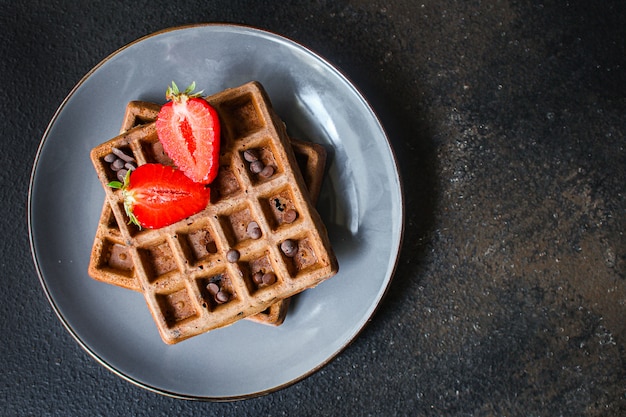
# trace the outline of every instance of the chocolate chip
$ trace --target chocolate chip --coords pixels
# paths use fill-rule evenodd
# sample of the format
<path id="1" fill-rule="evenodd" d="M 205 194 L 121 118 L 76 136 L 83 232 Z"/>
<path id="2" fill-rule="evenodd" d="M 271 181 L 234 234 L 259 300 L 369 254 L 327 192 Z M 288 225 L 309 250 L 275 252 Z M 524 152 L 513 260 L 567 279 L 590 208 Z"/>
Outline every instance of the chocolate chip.
<path id="1" fill-rule="evenodd" d="M 212 295 L 213 295 L 217 294 L 220 290 L 220 288 L 216 283 L 212 282 L 206 286 L 208 292 Z"/>
<path id="2" fill-rule="evenodd" d="M 131 171 L 137 168 L 137 165 L 133 162 L 126 162 L 124 166 L 127 169 Z"/>
<path id="3" fill-rule="evenodd" d="M 269 165 L 267 165 L 259 172 L 259 176 L 260 176 L 263 178 L 268 178 L 272 176 L 274 174 L 275 170 L 273 166 Z"/>
<path id="4" fill-rule="evenodd" d="M 252 221 L 248 224 L 247 229 L 247 234 L 253 239 L 258 239 L 262 236 L 262 232 L 259 226 L 255 221 Z"/>
<path id="5" fill-rule="evenodd" d="M 298 251 L 298 247 L 297 242 L 291 239 L 287 239 L 281 243 L 280 247 L 282 251 L 287 257 L 291 257 L 295 256 Z"/>
<path id="6" fill-rule="evenodd" d="M 227 261 L 231 263 L 234 263 L 238 261 L 240 257 L 240 252 L 234 249 L 231 249 L 227 252 L 226 257 Z"/>
<path id="7" fill-rule="evenodd" d="M 215 301 L 219 304 L 222 304 L 230 300 L 230 296 L 226 291 L 222 290 L 220 290 L 220 291 L 216 293 L 214 297 Z"/>
<path id="8" fill-rule="evenodd" d="M 253 174 L 257 174 L 261 172 L 265 167 L 262 161 L 258 160 L 255 161 L 251 163 L 249 168 L 250 170 Z"/>
<path id="9" fill-rule="evenodd" d="M 114 155 L 116 154 L 110 153 L 104 157 L 104 161 L 108 163 L 110 163 L 114 162 L 117 158 L 118 157 Z"/>
<path id="10" fill-rule="evenodd" d="M 123 151 L 119 149 L 114 147 L 113 149 L 112 147 L 112 153 L 113 153 L 119 158 L 126 162 L 135 162 L 135 159 L 131 156 L 128 155 Z"/>
<path id="11" fill-rule="evenodd" d="M 210 241 L 205 245 L 207 252 L 212 253 L 212 254 L 217 253 L 217 247 L 215 241 Z"/>
<path id="12" fill-rule="evenodd" d="M 261 271 L 257 271 L 259 272 L 254 273 L 252 277 L 253 281 L 258 285 L 262 284 L 263 282 L 263 278 L 264 274 Z"/>
<path id="13" fill-rule="evenodd" d="M 116 172 L 117 179 L 121 182 L 124 182 L 128 170 L 124 169 L 121 169 Z"/>
<path id="14" fill-rule="evenodd" d="M 276 281 L 276 275 L 272 272 L 268 272 L 262 275 L 262 283 L 265 285 L 270 285 L 275 283 Z"/>
<path id="15" fill-rule="evenodd" d="M 110 165 L 112 170 L 117 171 L 123 168 L 125 163 L 124 161 L 118 158 L 119 159 L 114 160 Z"/>
<path id="16" fill-rule="evenodd" d="M 244 159 L 248 162 L 253 162 L 258 160 L 258 156 L 255 150 L 250 149 L 245 151 L 244 151 L 243 155 Z"/>
<path id="17" fill-rule="evenodd" d="M 284 211 L 283 218 L 284 222 L 289 223 L 293 223 L 296 219 L 298 215 L 297 211 L 293 209 L 290 209 L 285 212 Z"/>

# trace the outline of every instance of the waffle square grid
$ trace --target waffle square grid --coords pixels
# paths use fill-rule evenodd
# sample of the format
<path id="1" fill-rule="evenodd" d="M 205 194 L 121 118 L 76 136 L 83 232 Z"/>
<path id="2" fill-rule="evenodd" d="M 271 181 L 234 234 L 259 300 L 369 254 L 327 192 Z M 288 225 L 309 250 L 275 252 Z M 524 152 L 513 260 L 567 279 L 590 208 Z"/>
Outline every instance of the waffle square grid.
<path id="1" fill-rule="evenodd" d="M 102 266 L 109 253 L 126 250 L 131 262 L 113 266 L 117 271 L 127 269 L 129 279 L 136 278 L 163 340 L 169 344 L 233 323 L 238 320 L 263 311 L 276 302 L 315 286 L 337 273 L 338 265 L 324 226 L 306 191 L 306 186 L 282 123 L 275 114 L 262 86 L 255 81 L 207 98 L 219 113 L 223 130 L 220 159 L 220 174 L 209 205 L 200 213 L 167 227 L 156 230 L 140 229 L 128 223 L 120 191 L 106 186 L 116 177 L 103 158 L 114 146 L 134 156 L 139 165 L 159 161 L 158 140 L 154 123 L 138 126 L 93 149 L 91 157 L 110 206 L 112 217 L 119 228 L 119 236 L 109 235 L 93 251 Z M 274 174 L 267 179 L 251 172 L 242 154 L 250 148 L 259 153 L 265 164 L 274 166 Z M 275 283 L 266 286 L 258 285 L 252 276 L 258 267 L 276 275 Z M 218 305 L 208 293 L 209 288 L 216 286 L 228 294 L 228 301 Z M 291 224 L 282 220 L 279 208 L 291 204 L 298 214 Z M 297 253 L 290 258 L 281 251 L 281 243 L 289 239 L 297 242 Z M 250 238 L 244 231 L 250 221 L 256 221 L 263 233 L 259 239 Z M 227 261 L 225 253 L 234 248 L 240 253 L 240 259 L 233 263 Z M 98 233 L 108 224 L 104 221 L 99 227 Z"/>
<path id="2" fill-rule="evenodd" d="M 110 242 L 119 241 L 120 231 L 110 207 L 105 200 L 99 224 L 102 225 L 102 231 L 96 237 L 94 245 L 98 247 L 103 240 L 110 243 L 106 244 L 100 253 L 93 253 L 90 260 L 89 273 L 94 279 L 110 284 L 136 291 L 141 291 L 139 280 L 135 278 L 132 261 L 126 246 L 122 244 Z M 308 193 L 314 205 L 317 200 L 320 192 L 323 179 L 326 157 L 326 149 L 318 144 L 296 140 L 291 137 L 290 142 L 295 154 L 298 166 L 304 178 Z M 132 128 L 155 121 L 162 105 L 143 101 L 132 101 L 128 103 L 120 132 L 122 134 Z M 273 326 L 278 326 L 282 324 L 287 314 L 290 299 L 287 298 L 276 302 L 263 311 L 245 319 L 262 324 Z M 196 257 L 201 258 L 216 251 L 214 240 L 206 233 L 190 234 L 191 249 Z M 161 163 L 168 165 L 174 164 L 157 143 L 150 149 L 154 157 Z M 255 270 L 264 272 L 268 269 L 259 266 Z"/>

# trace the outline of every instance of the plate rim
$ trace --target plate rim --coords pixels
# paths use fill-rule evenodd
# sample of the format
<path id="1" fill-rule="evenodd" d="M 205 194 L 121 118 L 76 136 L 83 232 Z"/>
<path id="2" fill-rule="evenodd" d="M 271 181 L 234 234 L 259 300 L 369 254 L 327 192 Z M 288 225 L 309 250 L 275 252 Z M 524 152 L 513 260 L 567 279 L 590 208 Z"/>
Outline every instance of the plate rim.
<path id="1" fill-rule="evenodd" d="M 302 381 L 326 366 L 349 347 L 361 334 L 378 311 L 389 290 L 397 269 L 404 241 L 406 209 L 404 187 L 397 156 L 382 122 L 369 101 L 352 80 L 341 70 L 324 57 L 309 47 L 283 34 L 246 24 L 211 22 L 207 23 L 195 23 L 168 27 L 142 36 L 120 47 L 108 55 L 91 68 L 70 90 L 55 111 L 42 135 L 34 158 L 29 180 L 27 199 L 27 228 L 31 255 L 40 284 L 52 309 L 64 327 L 81 348 L 98 363 L 113 374 L 134 385 L 148 391 L 176 399 L 227 402 L 258 397 L 278 391 Z M 351 337 L 324 360 L 306 372 L 281 384 L 267 389 L 240 395 L 218 396 L 205 396 L 181 394 L 174 391 L 156 387 L 131 377 L 107 362 L 81 339 L 62 314 L 58 305 L 52 297 L 39 262 L 33 231 L 33 204 L 32 200 L 34 184 L 43 149 L 49 137 L 51 129 L 69 101 L 80 87 L 87 81 L 92 74 L 113 58 L 125 50 L 148 39 L 172 32 L 194 29 L 205 27 L 234 28 L 270 36 L 275 40 L 281 40 L 298 47 L 305 51 L 334 71 L 352 88 L 369 110 L 376 123 L 380 128 L 389 149 L 394 170 L 397 176 L 400 214 L 397 247 L 393 264 L 389 271 L 389 276 L 371 312 Z"/>

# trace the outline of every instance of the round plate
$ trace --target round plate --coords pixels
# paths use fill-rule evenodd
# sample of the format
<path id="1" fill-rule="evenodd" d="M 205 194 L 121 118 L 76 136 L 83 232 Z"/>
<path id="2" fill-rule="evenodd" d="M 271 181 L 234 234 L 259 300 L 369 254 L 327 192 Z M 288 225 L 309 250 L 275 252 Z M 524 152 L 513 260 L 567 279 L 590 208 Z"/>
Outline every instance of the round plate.
<path id="1" fill-rule="evenodd" d="M 404 216 L 402 191 L 396 162 L 387 138 L 375 114 L 357 89 L 328 62 L 299 44 L 272 33 L 243 26 L 210 24 L 170 29 L 143 38 L 113 53 L 86 75 L 63 102 L 43 136 L 32 173 L 29 197 L 29 231 L 34 260 L 44 289 L 51 304 L 66 328 L 85 350 L 114 373 L 149 390 L 180 398 L 224 400 L 242 398 L 270 392 L 300 380 L 326 364 L 355 338 L 373 314 L 388 287 L 395 268 L 402 238 Z M 324 144 L 330 151 L 328 170 L 318 207 L 328 229 L 341 269 L 335 277 L 295 297 L 283 326 L 272 327 L 244 320 L 171 346 L 162 342 L 141 294 L 92 280 L 87 274 L 91 248 L 105 195 L 88 156 L 91 149 L 117 135 L 127 103 L 132 100 L 164 101 L 165 88 L 174 80 L 182 87 L 194 81 L 208 95 L 258 79 L 265 87 L 279 116 L 286 122 L 290 136 Z"/>

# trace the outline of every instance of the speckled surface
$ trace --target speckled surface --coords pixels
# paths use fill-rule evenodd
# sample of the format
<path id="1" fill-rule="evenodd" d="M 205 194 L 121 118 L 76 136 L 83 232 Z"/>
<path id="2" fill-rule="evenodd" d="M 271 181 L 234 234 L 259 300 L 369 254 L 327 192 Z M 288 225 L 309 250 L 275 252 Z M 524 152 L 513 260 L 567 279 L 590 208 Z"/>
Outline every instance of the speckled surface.
<path id="1" fill-rule="evenodd" d="M 264 6 L 260 2 L 226 1 L 203 2 L 111 1 L 0 2 L 2 101 L 2 236 L 2 327 L 0 392 L 4 415 L 401 415 L 614 416 L 626 414 L 626 149 L 626 6 L 620 2 L 427 1 L 283 1 Z M 73 87 L 95 64 L 122 45 L 160 29 L 196 22 L 239 22 L 280 33 L 308 46 L 337 66 L 357 84 L 379 115 L 397 153 L 405 187 L 407 212 L 405 241 L 393 283 L 377 314 L 354 343 L 323 369 L 295 385 L 264 397 L 229 403 L 204 403 L 171 399 L 140 389 L 107 371 L 79 348 L 52 311 L 36 276 L 29 249 L 26 208 L 29 175 L 40 138 L 58 106 Z"/>

